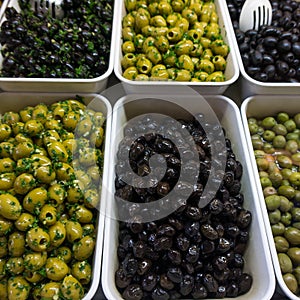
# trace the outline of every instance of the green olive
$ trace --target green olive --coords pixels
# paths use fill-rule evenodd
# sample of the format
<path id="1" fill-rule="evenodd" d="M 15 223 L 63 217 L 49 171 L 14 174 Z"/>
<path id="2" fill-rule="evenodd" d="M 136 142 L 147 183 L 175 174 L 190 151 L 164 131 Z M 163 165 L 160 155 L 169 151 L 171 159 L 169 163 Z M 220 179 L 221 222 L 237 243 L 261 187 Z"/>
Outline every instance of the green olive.
<path id="1" fill-rule="evenodd" d="M 280 167 L 283 168 L 291 168 L 293 164 L 291 158 L 285 155 L 280 155 L 278 156 L 277 157 L 277 161 Z"/>
<path id="2" fill-rule="evenodd" d="M 294 227 L 290 226 L 285 229 L 284 236 L 288 241 L 291 245 L 299 245 L 300 241 L 300 230 Z"/>
<path id="3" fill-rule="evenodd" d="M 277 194 L 277 190 L 272 186 L 268 186 L 263 189 L 263 193 L 264 197 L 271 196 L 271 195 L 275 195 Z"/>
<path id="4" fill-rule="evenodd" d="M 290 119 L 284 122 L 284 126 L 285 126 L 288 132 L 293 132 L 297 127 L 295 121 L 292 119 Z"/>
<path id="5" fill-rule="evenodd" d="M 272 129 L 277 123 L 275 118 L 273 117 L 266 117 L 262 120 L 261 125 L 266 129 Z"/>
<path id="6" fill-rule="evenodd" d="M 72 275 L 69 275 L 65 276 L 61 284 L 60 289 L 61 292 L 65 300 L 81 300 L 84 294 L 84 290 L 82 286 L 78 280 L 74 277 Z"/>
<path id="7" fill-rule="evenodd" d="M 43 229 L 39 227 L 33 227 L 35 228 L 31 228 L 26 234 L 26 241 L 28 245 L 33 251 L 40 252 L 46 251 L 47 249 L 50 245 L 50 237 L 48 233 Z"/>
<path id="8" fill-rule="evenodd" d="M 281 221 L 281 213 L 279 209 L 276 209 L 268 213 L 270 223 L 273 224 L 275 224 Z"/>
<path id="9" fill-rule="evenodd" d="M 18 276 L 12 277 L 11 276 L 8 280 L 7 291 L 8 289 L 8 299 L 11 300 L 23 300 L 28 298 L 29 297 L 30 289 L 31 288 L 30 285 L 23 276 L 19 275 Z"/>
<path id="10" fill-rule="evenodd" d="M 79 261 L 81 262 L 76 262 L 76 263 L 72 265 L 72 269 L 71 272 L 74 277 L 83 285 L 86 285 L 91 281 L 92 273 L 91 265 L 86 261 Z"/>
<path id="11" fill-rule="evenodd" d="M 18 194 L 24 195 L 31 191 L 35 186 L 36 184 L 36 180 L 32 174 L 26 173 L 22 173 L 15 179 L 14 184 L 14 191 Z"/>
<path id="12" fill-rule="evenodd" d="M 292 220 L 292 216 L 290 212 L 284 212 L 281 214 L 281 218 L 280 221 L 286 226 L 292 225 L 291 224 Z"/>
<path id="13" fill-rule="evenodd" d="M 289 244 L 287 240 L 282 236 L 275 236 L 274 239 L 275 245 L 277 252 L 287 252 L 289 249 Z"/>
<path id="14" fill-rule="evenodd" d="M 47 300 L 51 300 L 59 297 L 60 289 L 60 284 L 59 282 L 51 281 L 42 285 L 41 291 L 39 293 L 42 298 L 42 299 Z"/>
<path id="15" fill-rule="evenodd" d="M 273 140 L 272 142 L 274 147 L 276 147 L 274 148 L 284 149 L 286 144 L 286 140 L 285 136 L 281 135 L 276 135 Z"/>
<path id="16" fill-rule="evenodd" d="M 277 254 L 281 271 L 283 274 L 292 272 L 293 269 L 292 262 L 288 255 L 284 253 L 279 253 Z"/>
<path id="17" fill-rule="evenodd" d="M 271 211 L 273 211 L 279 208 L 281 203 L 281 199 L 280 196 L 276 195 L 270 195 L 265 198 L 265 202 L 268 210 Z"/>
<path id="18" fill-rule="evenodd" d="M 273 224 L 271 226 L 272 233 L 274 237 L 278 236 L 282 236 L 284 234 L 285 228 L 284 224 L 280 222 Z"/>
<path id="19" fill-rule="evenodd" d="M 11 274 L 14 276 L 14 275 L 18 275 L 22 273 L 23 273 L 24 269 L 24 262 L 22 257 L 10 257 L 7 261 L 6 266 L 6 270 Z"/>
<path id="20" fill-rule="evenodd" d="M 295 276 L 291 273 L 287 273 L 283 275 L 283 279 L 289 290 L 295 294 L 296 292 L 297 294 L 298 288 L 298 284 Z"/>
<path id="21" fill-rule="evenodd" d="M 287 250 L 287 254 L 290 258 L 292 261 L 294 265 L 298 266 L 300 263 L 300 248 L 298 247 L 292 247 Z"/>
<path id="22" fill-rule="evenodd" d="M 281 212 L 286 212 L 290 211 L 293 205 L 293 202 L 289 201 L 289 199 L 284 196 L 281 195 L 280 198 L 280 208 Z"/>
<path id="23" fill-rule="evenodd" d="M 283 124 L 277 123 L 279 124 L 275 124 L 272 129 L 276 135 L 280 135 L 285 136 L 287 134 L 287 130 L 286 128 Z"/>
<path id="24" fill-rule="evenodd" d="M 93 238 L 89 236 L 85 236 L 82 238 L 77 242 L 73 245 L 73 255 L 75 259 L 79 261 L 83 261 L 89 258 L 92 254 L 94 250 L 95 244 L 95 242 Z"/>
<path id="25" fill-rule="evenodd" d="M 300 172 L 292 172 L 288 179 L 289 179 L 290 182 L 293 186 L 298 187 L 300 186 Z"/>
<path id="26" fill-rule="evenodd" d="M 0 197 L 0 215 L 5 218 L 9 220 L 13 220 L 13 221 L 17 220 L 20 216 L 22 211 L 22 207 L 18 199 L 12 195 L 10 194 L 1 194 Z"/>
<path id="27" fill-rule="evenodd" d="M 278 188 L 282 183 L 283 177 L 281 173 L 282 172 L 274 171 L 276 172 L 272 172 L 269 176 L 269 178 L 272 184 L 275 188 Z"/>
<path id="28" fill-rule="evenodd" d="M 48 278 L 51 280 L 58 281 L 63 280 L 64 277 L 68 274 L 69 270 L 69 269 L 66 263 L 60 259 L 56 257 L 52 257 L 48 258 L 45 265 L 45 269 L 47 277 Z"/>
<path id="29" fill-rule="evenodd" d="M 19 232 L 15 231 L 9 235 L 8 242 L 8 250 L 10 255 L 14 257 L 22 256 L 24 254 L 25 250 L 25 237 L 24 233 Z"/>
<path id="30" fill-rule="evenodd" d="M 281 185 L 278 189 L 278 191 L 277 189 L 279 195 L 285 196 L 286 198 L 291 199 L 293 198 L 295 194 L 295 190 L 292 186 L 286 185 Z"/>
<path id="31" fill-rule="evenodd" d="M 58 247 L 63 243 L 66 238 L 66 228 L 64 224 L 61 220 L 61 219 L 49 227 L 49 232 L 50 242 L 52 247 Z"/>

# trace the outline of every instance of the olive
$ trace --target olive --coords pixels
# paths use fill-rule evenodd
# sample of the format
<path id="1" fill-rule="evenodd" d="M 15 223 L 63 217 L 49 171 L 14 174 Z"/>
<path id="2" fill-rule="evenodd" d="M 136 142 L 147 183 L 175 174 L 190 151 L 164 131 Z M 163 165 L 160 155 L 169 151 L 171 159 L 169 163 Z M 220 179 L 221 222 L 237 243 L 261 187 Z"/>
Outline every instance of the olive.
<path id="1" fill-rule="evenodd" d="M 138 300 L 142 299 L 143 295 L 143 292 L 141 286 L 137 284 L 132 284 L 128 286 L 127 286 L 122 295 L 124 299 L 129 300 Z"/>
<path id="2" fill-rule="evenodd" d="M 290 226 L 285 229 L 284 236 L 288 241 L 291 245 L 295 245 L 299 244 L 300 240 L 300 230 L 294 227 L 293 227 Z"/>
<path id="3" fill-rule="evenodd" d="M 279 253 L 277 254 L 281 271 L 283 274 L 292 272 L 293 269 L 292 262 L 288 255 L 284 253 Z"/>
<path id="4" fill-rule="evenodd" d="M 274 239 L 275 245 L 277 252 L 287 252 L 289 248 L 289 244 L 287 240 L 282 236 L 275 236 Z"/>
<path id="5" fill-rule="evenodd" d="M 289 289 L 290 290 L 294 293 L 296 293 L 298 290 L 298 283 L 295 276 L 291 273 L 287 273 L 283 275 L 283 279 L 285 283 Z"/>

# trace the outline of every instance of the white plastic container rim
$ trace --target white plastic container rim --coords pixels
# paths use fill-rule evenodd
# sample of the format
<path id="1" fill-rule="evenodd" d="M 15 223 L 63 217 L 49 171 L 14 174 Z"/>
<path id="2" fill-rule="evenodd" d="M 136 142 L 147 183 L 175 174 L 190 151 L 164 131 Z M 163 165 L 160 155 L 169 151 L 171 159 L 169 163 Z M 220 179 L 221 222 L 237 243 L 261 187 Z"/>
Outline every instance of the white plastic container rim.
<path id="1" fill-rule="evenodd" d="M 295 114 L 298 110 L 300 113 L 299 96 L 283 95 L 256 95 L 246 98 L 241 105 L 241 110 L 242 120 L 244 128 L 246 141 L 249 153 L 249 159 L 252 166 L 255 184 L 256 184 L 263 217 L 268 241 L 276 276 L 276 277 L 281 289 L 288 298 L 294 300 L 299 300 L 299 297 L 290 291 L 284 281 L 282 275 L 272 232 L 267 209 L 264 198 L 263 192 L 260 181 L 259 174 L 255 158 L 249 129 L 247 121 L 248 117 L 253 117 L 260 118 L 273 115 L 278 112 L 285 111 L 291 114 Z M 284 98 L 284 106 L 282 101 Z"/>
<path id="2" fill-rule="evenodd" d="M 252 211 L 253 221 L 251 229 L 251 234 L 248 247 L 245 253 L 245 272 L 250 272 L 253 276 L 253 285 L 249 292 L 236 298 L 237 300 L 255 299 L 266 300 L 271 298 L 275 289 L 275 277 L 270 253 L 267 238 L 264 231 L 265 227 L 257 194 L 256 187 L 253 177 L 251 165 L 248 156 L 248 151 L 245 138 L 243 132 L 244 131 L 238 107 L 233 101 L 224 96 L 214 96 L 210 95 L 205 97 L 217 115 L 228 134 L 226 135 L 230 138 L 234 152 L 242 163 L 244 168 L 244 172 L 242 186 L 242 191 L 245 197 L 245 206 Z M 109 171 L 109 198 L 107 199 L 105 227 L 104 247 L 103 252 L 102 287 L 105 294 L 108 299 L 122 299 L 120 294 L 115 285 L 115 273 L 118 264 L 116 251 L 118 238 L 118 222 L 109 216 L 114 215 L 114 169 L 112 166 Z M 113 108 L 112 133 L 112 141 L 119 142 L 118 138 L 114 135 L 126 120 L 126 104 L 127 100 L 139 99 L 143 97 L 147 98 L 147 95 L 131 95 L 123 97 L 117 101 Z M 194 104 L 194 108 L 197 112 L 201 111 L 201 107 L 197 106 L 197 98 L 182 98 L 181 103 L 184 108 L 187 103 L 190 105 Z M 115 156 L 117 149 L 111 144 L 113 148 L 110 154 L 110 162 L 114 167 L 116 160 Z M 134 106 L 136 110 L 143 105 L 143 110 L 145 106 L 141 103 Z M 166 113 L 158 107 L 157 109 L 159 113 Z M 151 102 L 146 105 L 151 107 Z M 151 98 L 156 97 L 151 94 Z M 169 110 L 172 111 L 172 105 Z"/>

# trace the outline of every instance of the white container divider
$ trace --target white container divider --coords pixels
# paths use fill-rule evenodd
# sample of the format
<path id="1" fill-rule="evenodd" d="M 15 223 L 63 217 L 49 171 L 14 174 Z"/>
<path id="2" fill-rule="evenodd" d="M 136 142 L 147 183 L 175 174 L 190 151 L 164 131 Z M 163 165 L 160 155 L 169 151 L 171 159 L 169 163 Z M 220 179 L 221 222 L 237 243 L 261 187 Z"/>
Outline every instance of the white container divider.
<path id="1" fill-rule="evenodd" d="M 48 93 L 52 92 L 61 93 L 98 93 L 104 90 L 107 86 L 109 78 L 113 71 L 115 52 L 115 29 L 117 21 L 117 13 L 119 9 L 119 0 L 115 0 L 114 7 L 112 26 L 111 41 L 109 61 L 108 68 L 105 73 L 98 77 L 89 79 L 53 78 L 20 78 L 0 77 L 0 90 L 8 92 L 43 92 Z M 14 7 L 19 13 L 20 8 L 17 0 L 6 0 L 1 8 L 0 21 L 0 26 L 6 20 L 5 11 L 7 7 Z M 0 52 L 0 70 L 2 67 L 3 57 Z M 3 47 L 0 43 L 0 49 Z"/>
<path id="2" fill-rule="evenodd" d="M 223 94 L 229 86 L 237 80 L 239 76 L 239 70 L 235 52 L 234 41 L 234 32 L 232 26 L 230 26 L 230 17 L 225 0 L 215 0 L 216 11 L 219 17 L 219 26 L 221 30 L 221 34 L 224 40 L 230 46 L 230 52 L 227 58 L 227 66 L 225 72 L 226 81 L 222 82 L 191 82 L 169 81 L 156 81 L 152 80 L 148 81 L 135 81 L 126 79 L 122 74 L 121 60 L 123 56 L 121 46 L 122 48 L 122 18 L 126 15 L 125 0 L 120 0 L 121 4 L 118 9 L 118 13 L 116 16 L 117 20 L 115 34 L 116 43 L 114 68 L 114 72 L 118 79 L 125 84 L 126 91 L 129 93 L 152 93 L 154 88 L 157 93 L 163 93 L 165 94 L 172 93 L 172 87 L 183 85 L 187 85 L 196 90 L 202 94 Z"/>
<path id="3" fill-rule="evenodd" d="M 300 112 L 299 102 L 300 98 L 299 96 L 285 95 L 255 95 L 245 99 L 242 103 L 241 108 L 242 121 L 243 123 L 250 161 L 254 172 L 254 180 L 256 184 L 263 217 L 265 224 L 266 233 L 273 262 L 275 272 L 277 280 L 284 294 L 290 299 L 299 300 L 299 297 L 292 293 L 288 288 L 283 279 L 280 267 L 274 240 L 269 220 L 268 213 L 264 198 L 263 191 L 260 181 L 259 174 L 255 158 L 247 119 L 250 117 L 261 118 L 274 115 L 279 112 L 285 111 L 289 114 L 293 115 L 298 112 Z"/>
<path id="4" fill-rule="evenodd" d="M 5 92 L 0 94 L 0 100 L 1 104 L 0 109 L 0 114 L 3 114 L 8 111 L 19 111 L 27 106 L 33 106 L 42 103 L 48 105 L 60 100 L 75 99 L 76 94 L 66 93 L 9 93 Z M 92 279 L 90 288 L 82 300 L 92 300 L 98 288 L 100 280 L 102 260 L 104 225 L 105 219 L 103 213 L 101 214 L 105 209 L 105 200 L 107 196 L 107 190 L 102 188 L 100 198 L 100 206 L 97 221 L 96 231 L 97 233 L 92 269 Z M 106 118 L 105 127 L 105 137 L 104 152 L 109 153 L 112 115 L 112 108 L 110 102 L 103 96 L 96 94 L 83 94 L 85 93 L 79 95 L 83 97 L 83 101 L 89 108 L 103 113 Z M 107 174 L 109 169 L 109 155 L 104 155 L 102 185 L 106 187 L 108 178 Z"/>
<path id="5" fill-rule="evenodd" d="M 242 163 L 244 171 L 242 179 L 242 192 L 244 195 L 244 206 L 252 212 L 253 219 L 250 231 L 250 239 L 244 256 L 245 260 L 245 266 L 244 271 L 250 273 L 253 278 L 253 284 L 249 292 L 236 298 L 237 300 L 256 299 L 264 300 L 272 298 L 275 288 L 275 277 L 263 220 L 255 183 L 253 179 L 253 171 L 249 159 L 244 132 L 239 110 L 236 104 L 230 99 L 224 96 L 207 95 L 205 98 L 217 116 L 220 122 L 226 131 L 226 135 L 231 141 L 233 150 L 238 160 Z M 118 243 L 118 221 L 110 216 L 116 215 L 114 196 L 115 189 L 114 184 L 115 175 L 114 168 L 116 161 L 117 146 L 123 137 L 120 131 L 126 121 L 142 114 L 153 113 L 158 113 L 177 118 L 184 118 L 183 109 L 179 109 L 172 101 L 176 100 L 176 95 L 163 96 L 163 101 L 159 95 L 152 95 L 147 98 L 147 95 L 135 95 L 131 94 L 120 98 L 113 107 L 113 112 L 111 149 L 108 192 L 107 207 L 105 225 L 105 230 L 102 271 L 102 286 L 107 299 L 123 299 L 115 284 L 115 272 L 118 267 L 117 249 Z M 180 105 L 179 107 L 189 108 L 188 111 L 194 113 L 203 113 L 203 108 L 197 96 L 178 96 Z M 115 135 L 118 131 L 119 135 Z"/>

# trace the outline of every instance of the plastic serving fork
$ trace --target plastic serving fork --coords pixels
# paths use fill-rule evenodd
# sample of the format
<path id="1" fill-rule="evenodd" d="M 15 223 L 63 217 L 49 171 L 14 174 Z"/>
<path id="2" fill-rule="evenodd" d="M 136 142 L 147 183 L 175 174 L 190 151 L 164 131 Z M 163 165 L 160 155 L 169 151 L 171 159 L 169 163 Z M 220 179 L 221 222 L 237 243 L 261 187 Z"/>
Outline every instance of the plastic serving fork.
<path id="1" fill-rule="evenodd" d="M 62 4 L 63 0 L 30 0 L 30 2 L 32 9 L 36 12 L 42 13 L 44 14 L 48 14 L 54 18 L 61 19 L 63 18 L 64 14 L 64 12 L 62 8 Z"/>
<path id="2" fill-rule="evenodd" d="M 248 30 L 253 29 L 258 30 L 259 27 L 263 25 L 270 25 L 272 20 L 272 8 L 271 4 L 269 0 L 246 0 L 242 8 L 240 15 L 239 22 L 239 26 L 241 30 L 245 32 Z"/>

